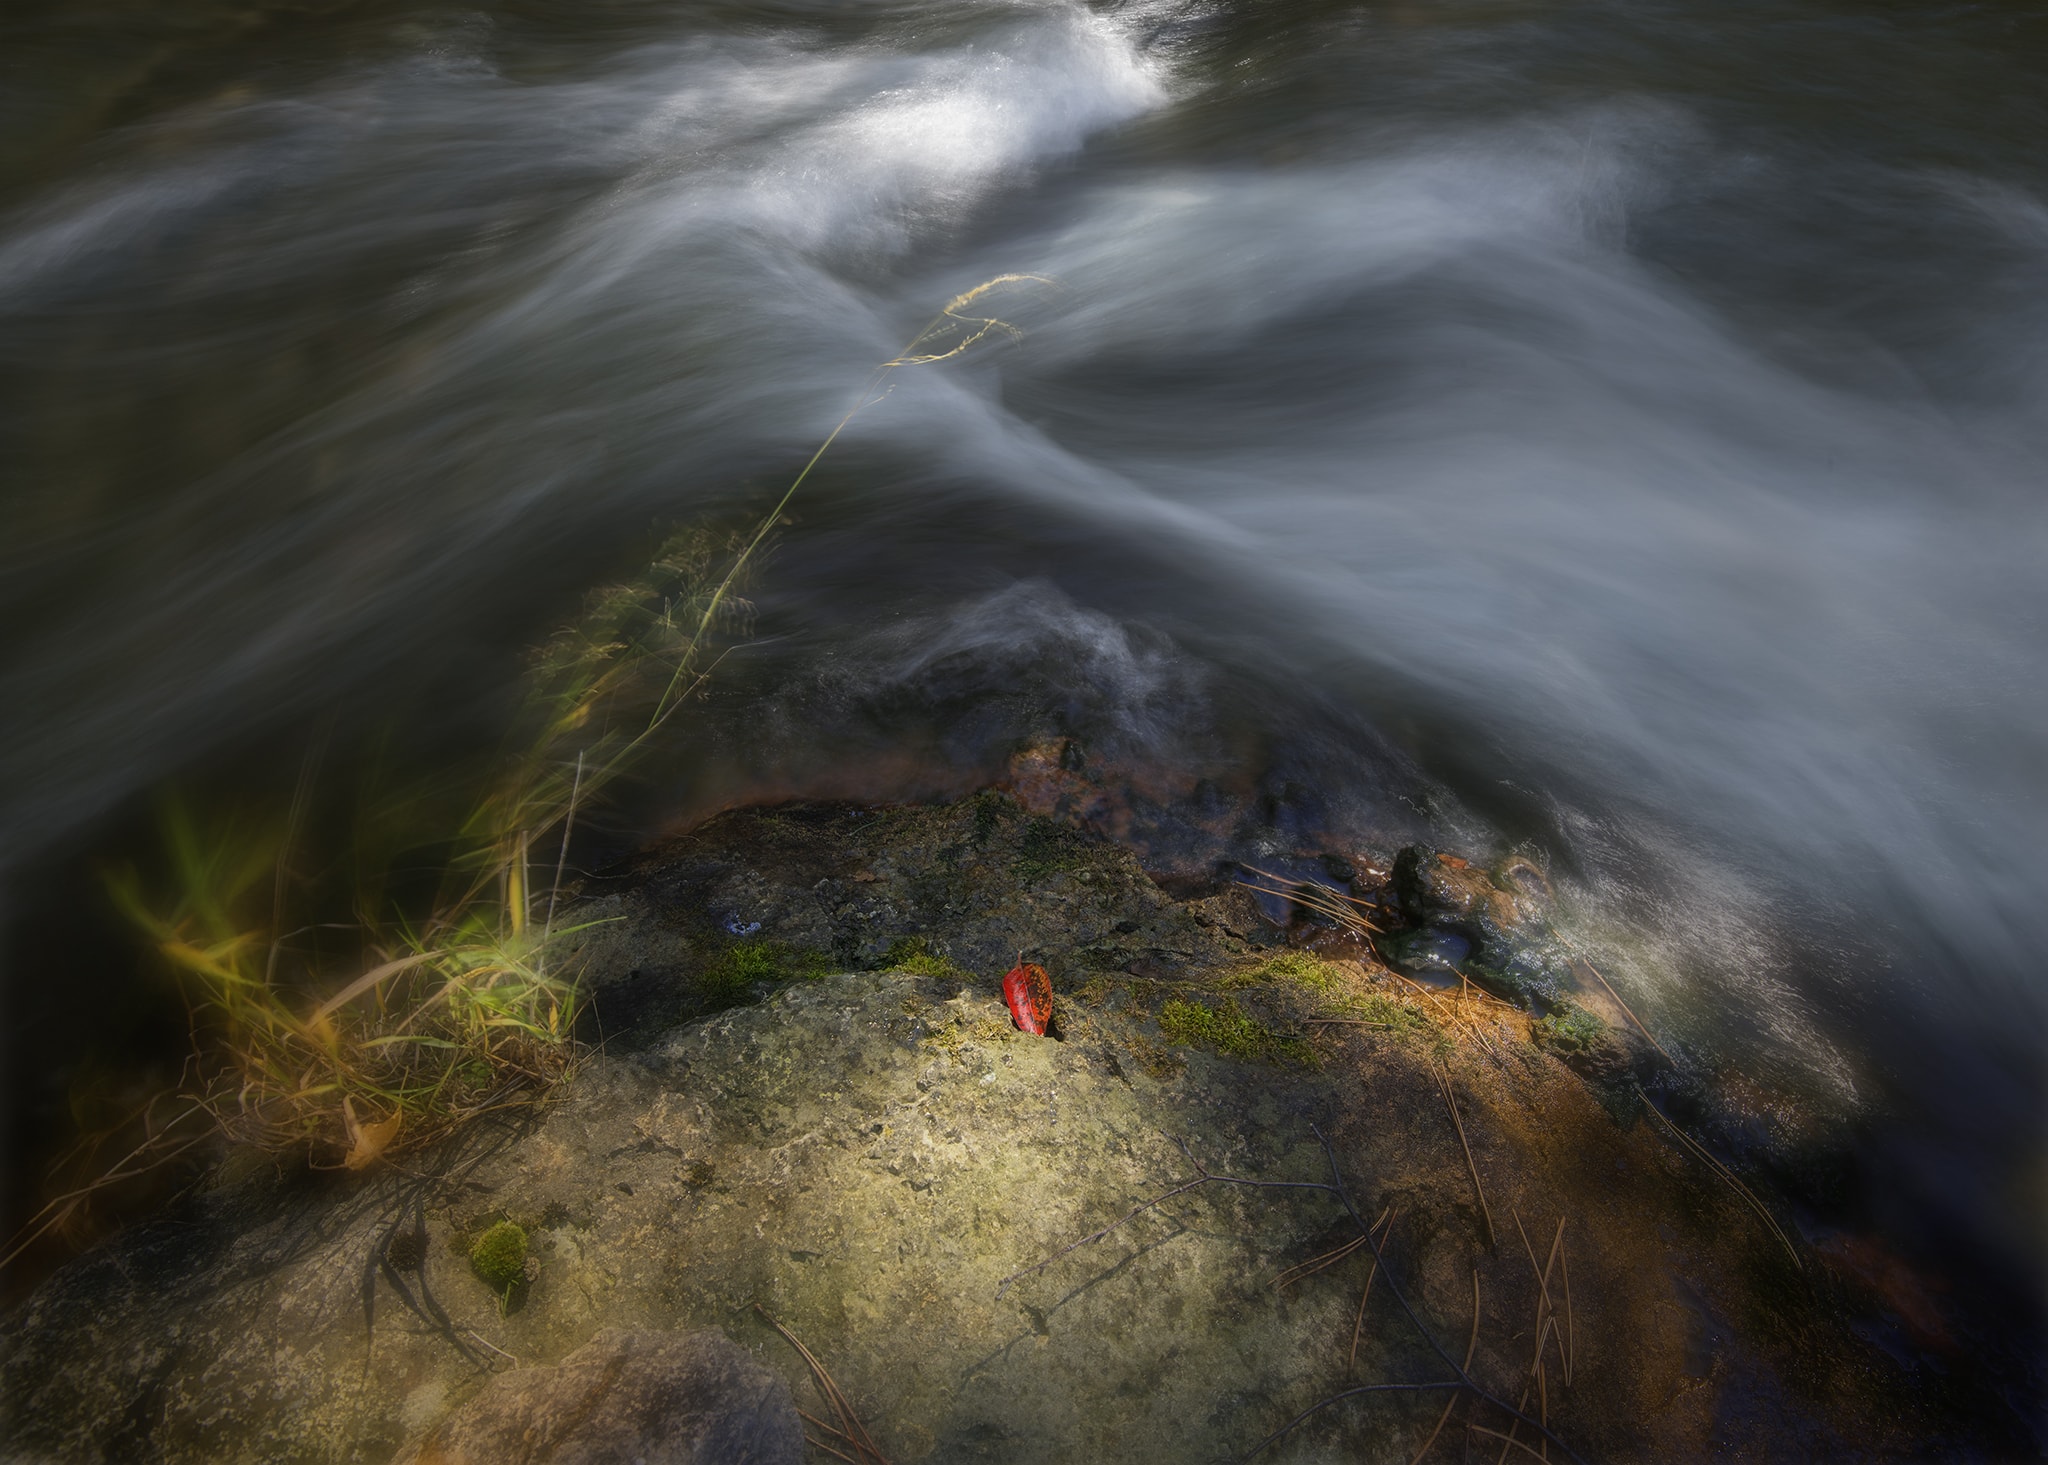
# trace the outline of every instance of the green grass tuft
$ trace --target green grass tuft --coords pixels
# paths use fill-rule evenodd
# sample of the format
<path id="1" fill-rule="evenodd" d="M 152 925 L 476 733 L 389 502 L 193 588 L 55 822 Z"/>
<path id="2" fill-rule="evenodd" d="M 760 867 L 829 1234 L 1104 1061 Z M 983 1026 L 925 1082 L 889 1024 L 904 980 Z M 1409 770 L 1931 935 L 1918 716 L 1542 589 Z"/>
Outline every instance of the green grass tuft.
<path id="1" fill-rule="evenodd" d="M 0 1259 L 1 1268 L 43 1235 L 72 1224 L 99 1190 L 193 1149 L 208 1127 L 235 1143 L 356 1171 L 433 1144 L 476 1116 L 548 1094 L 572 1071 L 577 984 L 556 943 L 569 934 L 565 877 L 579 817 L 660 740 L 713 674 L 720 641 L 749 633 L 753 609 L 740 596 L 748 573 L 812 470 L 857 414 L 885 397 L 893 371 L 951 360 L 1016 329 L 998 317 L 973 314 L 991 293 L 1050 281 L 1006 273 L 956 297 L 896 356 L 878 365 L 853 405 L 750 533 L 726 534 L 691 526 L 669 538 L 641 576 L 588 596 L 582 613 L 532 656 L 522 720 L 488 776 L 443 786 L 388 787 L 371 777 L 336 850 L 308 848 L 340 796 L 323 792 L 311 755 L 289 809 L 253 823 L 224 810 L 207 820 L 166 799 L 164 871 L 110 870 L 108 892 L 181 985 L 191 1011 L 195 1054 L 184 1088 L 153 1098 L 139 1121 L 148 1132 L 132 1155 L 37 1211 Z M 728 1006 L 758 984 L 823 974 L 823 954 L 764 941 L 732 948 L 713 962 L 702 980 Z M 83 1136 L 69 1164 L 94 1166 L 109 1133 Z M 976 812 L 978 837 L 1008 816 L 994 803 Z M 168 1120 L 155 1114 L 159 1098 L 177 1105 Z M 418 874 L 423 866 L 439 871 L 438 889 Z"/>

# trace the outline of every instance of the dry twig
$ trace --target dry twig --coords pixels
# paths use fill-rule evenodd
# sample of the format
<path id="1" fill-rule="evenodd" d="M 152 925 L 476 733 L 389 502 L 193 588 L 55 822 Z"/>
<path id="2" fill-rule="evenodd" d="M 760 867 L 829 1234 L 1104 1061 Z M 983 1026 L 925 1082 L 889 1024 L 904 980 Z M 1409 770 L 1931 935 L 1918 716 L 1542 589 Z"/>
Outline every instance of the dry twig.
<path id="1" fill-rule="evenodd" d="M 1474 1268 L 1472 1273 L 1473 1291 L 1472 1321 L 1463 1367 L 1469 1372 L 1476 1348 L 1481 1313 L 1478 1270 Z M 1457 1396 L 1453 1395 L 1446 1403 L 1429 1435 L 1410 1461 L 1410 1465 L 1418 1465 L 1436 1441 L 1456 1404 Z"/>

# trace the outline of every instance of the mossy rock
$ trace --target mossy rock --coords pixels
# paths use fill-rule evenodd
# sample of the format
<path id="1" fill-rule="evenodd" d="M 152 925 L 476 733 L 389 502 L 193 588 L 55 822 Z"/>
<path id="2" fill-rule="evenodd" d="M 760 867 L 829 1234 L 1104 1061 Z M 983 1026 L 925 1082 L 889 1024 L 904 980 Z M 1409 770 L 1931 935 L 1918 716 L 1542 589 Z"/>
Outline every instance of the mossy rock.
<path id="1" fill-rule="evenodd" d="M 1548 883 L 1538 867 L 1526 859 L 1509 860 L 1493 874 L 1462 859 L 1421 846 L 1409 846 L 1397 855 L 1392 878 L 1403 915 L 1416 929 L 1380 937 L 1376 944 L 1388 962 L 1410 973 L 1432 970 L 1457 972 L 1529 1010 L 1558 1002 L 1572 987 L 1571 960 L 1547 924 Z"/>
<path id="2" fill-rule="evenodd" d="M 1087 837 L 1078 830 L 1050 819 L 1033 818 L 1020 837 L 1013 869 L 1017 878 L 1028 883 L 1036 882 L 1056 872 L 1077 868 L 1085 863 L 1089 845 Z"/>
<path id="3" fill-rule="evenodd" d="M 1535 1043 L 1557 1054 L 1565 1063 L 1592 1083 L 1598 1096 L 1619 1119 L 1633 1116 L 1634 1078 L 1632 1053 L 1619 1032 L 1593 1012 L 1568 1001 L 1559 1001 L 1531 1033 Z M 1617 1110 L 1613 1097 L 1625 1096 L 1628 1101 Z"/>
<path id="4" fill-rule="evenodd" d="M 1536 1035 L 1539 1042 L 1563 1052 L 1576 1052 L 1591 1048 L 1609 1034 L 1611 1028 L 1605 1021 L 1591 1011 L 1568 1002 L 1560 1002 L 1537 1026 Z"/>

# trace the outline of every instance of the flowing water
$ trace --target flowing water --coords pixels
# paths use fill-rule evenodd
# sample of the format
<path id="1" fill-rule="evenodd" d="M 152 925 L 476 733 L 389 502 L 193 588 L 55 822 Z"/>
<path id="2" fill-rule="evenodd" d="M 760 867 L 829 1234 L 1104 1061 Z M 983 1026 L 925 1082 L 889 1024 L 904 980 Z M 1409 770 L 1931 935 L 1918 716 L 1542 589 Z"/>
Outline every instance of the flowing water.
<path id="1" fill-rule="evenodd" d="M 2037 6 L 1805 0 L 1081 3 L 248 3 L 18 6 L 1 25 L 0 428 L 6 446 L 0 815 L 20 926 L 68 899 L 39 869 L 84 867 L 158 783 L 202 767 L 295 756 L 309 727 L 397 722 L 440 751 L 489 745 L 526 646 L 670 521 L 760 513 L 901 343 L 948 298 L 994 275 L 1033 274 L 982 297 L 1011 326 L 959 360 L 899 371 L 810 481 L 759 589 L 760 636 L 725 667 L 715 740 L 668 771 L 670 812 L 771 786 L 951 787 L 1048 725 L 1134 758 L 1216 766 L 1263 757 L 1326 824 L 1421 807 L 1464 839 L 1540 848 L 1618 943 L 1640 1008 L 1699 1052 L 1806 1082 L 1868 1116 L 1872 1203 L 1899 1229 L 2040 1279 L 2048 770 L 2048 20 Z M 15 994 L 51 986 L 46 946 L 17 941 Z"/>

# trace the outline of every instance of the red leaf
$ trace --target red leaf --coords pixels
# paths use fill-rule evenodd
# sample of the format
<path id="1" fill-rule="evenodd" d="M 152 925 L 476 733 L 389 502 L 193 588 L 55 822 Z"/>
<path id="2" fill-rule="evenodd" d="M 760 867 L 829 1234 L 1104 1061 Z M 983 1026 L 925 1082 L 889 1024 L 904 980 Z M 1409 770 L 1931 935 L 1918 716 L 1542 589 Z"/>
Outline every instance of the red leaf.
<path id="1" fill-rule="evenodd" d="M 1003 995 L 1017 1026 L 1028 1034 L 1044 1036 L 1052 1017 L 1053 995 L 1049 976 L 1043 968 L 1035 964 L 1020 964 L 1006 975 L 1003 982 Z"/>

